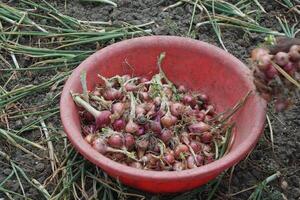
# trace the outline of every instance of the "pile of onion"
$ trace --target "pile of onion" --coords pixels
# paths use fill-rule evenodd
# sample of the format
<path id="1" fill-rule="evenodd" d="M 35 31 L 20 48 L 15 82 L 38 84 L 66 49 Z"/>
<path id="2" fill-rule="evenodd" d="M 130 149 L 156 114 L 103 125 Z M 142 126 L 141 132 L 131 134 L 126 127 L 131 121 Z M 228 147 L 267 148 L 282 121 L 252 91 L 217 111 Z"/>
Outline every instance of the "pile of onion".
<path id="1" fill-rule="evenodd" d="M 178 171 L 195 168 L 212 162 L 221 156 L 218 150 L 222 148 L 226 141 L 225 133 L 230 125 L 228 121 L 221 120 L 225 116 L 216 113 L 215 106 L 211 104 L 207 95 L 201 92 L 191 91 L 183 85 L 176 85 L 169 81 L 159 66 L 160 72 L 149 79 L 145 77 L 133 77 L 126 75 L 107 78 L 99 76 L 102 80 L 103 84 L 97 85 L 94 91 L 90 91 L 85 94 L 72 94 L 75 102 L 78 105 L 81 118 L 82 130 L 86 140 L 94 149 L 111 159 L 122 164 L 140 169 L 162 171 Z"/>
<path id="2" fill-rule="evenodd" d="M 267 48 L 257 48 L 253 50 L 251 54 L 251 58 L 255 64 L 255 69 L 254 73 L 255 77 L 255 81 L 257 88 L 263 97 L 268 101 L 270 101 L 275 97 L 275 110 L 280 111 L 285 110 L 290 104 L 290 100 L 287 98 L 291 92 L 291 91 L 295 90 L 295 86 L 283 76 L 282 72 L 278 71 L 278 67 L 285 71 L 290 77 L 299 82 L 300 78 L 300 45 L 292 45 L 288 52 L 284 52 L 280 51 L 273 55 Z"/>

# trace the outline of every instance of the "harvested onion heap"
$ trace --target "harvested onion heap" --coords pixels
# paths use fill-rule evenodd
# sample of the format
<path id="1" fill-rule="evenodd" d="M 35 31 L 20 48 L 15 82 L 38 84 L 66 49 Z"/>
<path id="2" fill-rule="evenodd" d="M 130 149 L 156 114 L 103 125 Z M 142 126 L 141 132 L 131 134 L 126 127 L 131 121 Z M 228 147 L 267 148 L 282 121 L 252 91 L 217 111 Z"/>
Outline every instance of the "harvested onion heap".
<path id="1" fill-rule="evenodd" d="M 288 81 L 284 76 L 282 72 L 278 71 L 278 68 L 280 68 L 294 80 L 300 82 L 300 45 L 294 45 L 290 47 L 289 52 L 278 52 L 274 55 L 270 54 L 269 50 L 265 48 L 257 48 L 252 51 L 251 57 L 256 65 L 256 69 L 254 74 L 256 78 L 255 82 L 258 90 L 259 90 L 264 98 L 269 101 L 274 97 L 275 99 L 275 107 L 277 111 L 281 111 L 285 109 L 290 105 L 290 101 L 287 97 L 291 95 L 296 88 L 289 79 Z"/>
<path id="2" fill-rule="evenodd" d="M 95 149 L 102 154 L 113 160 L 128 166 L 143 169 L 161 171 L 178 171 L 195 168 L 211 162 L 225 154 L 232 125 L 228 122 L 231 117 L 238 106 L 226 113 L 216 115 L 214 106 L 209 103 L 207 95 L 190 91 L 183 85 L 176 86 L 168 80 L 161 69 L 160 64 L 164 54 L 159 57 L 158 66 L 161 72 L 153 76 L 151 80 L 144 77 L 132 77 L 128 75 L 107 78 L 99 76 L 105 84 L 98 85 L 94 91 L 83 94 L 72 94 L 75 102 L 81 108 L 85 108 L 80 110 L 82 126 L 86 141 Z"/>

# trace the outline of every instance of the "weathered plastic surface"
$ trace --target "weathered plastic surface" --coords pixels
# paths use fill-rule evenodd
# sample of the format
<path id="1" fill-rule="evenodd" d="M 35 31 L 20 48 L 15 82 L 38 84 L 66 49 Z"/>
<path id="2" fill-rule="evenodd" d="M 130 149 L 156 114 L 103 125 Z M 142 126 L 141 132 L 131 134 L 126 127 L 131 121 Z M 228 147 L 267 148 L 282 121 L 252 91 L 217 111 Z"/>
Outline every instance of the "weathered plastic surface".
<path id="1" fill-rule="evenodd" d="M 256 144 L 263 130 L 266 111 L 266 102 L 257 95 L 252 81 L 253 77 L 247 67 L 235 57 L 216 47 L 206 43 L 190 39 L 172 36 L 147 36 L 123 41 L 104 48 L 94 54 L 87 59 L 78 67 L 74 71 L 66 83 L 61 98 L 60 106 L 62 123 L 69 139 L 76 149 L 87 159 L 98 166 L 110 175 L 118 179 L 123 183 L 142 190 L 155 193 L 170 193 L 186 191 L 200 186 L 214 178 L 226 169 L 234 165 L 246 156 Z M 184 85 L 193 90 L 199 90 L 205 92 L 216 106 L 219 112 L 231 107 L 250 90 L 254 91 L 242 109 L 235 116 L 236 128 L 236 134 L 229 153 L 219 160 L 198 168 L 179 172 L 161 172 L 141 170 L 122 165 L 107 158 L 96 151 L 85 141 L 81 134 L 77 108 L 70 95 L 70 91 L 81 92 L 80 76 L 81 70 L 86 70 L 88 89 L 92 90 L 96 83 L 100 82 L 97 74 L 109 77 L 118 74 L 133 74 L 139 76 L 150 76 L 158 71 L 156 63 L 158 55 L 162 52 L 166 52 L 166 56 L 162 63 L 162 67 L 168 78 L 175 83 Z"/>

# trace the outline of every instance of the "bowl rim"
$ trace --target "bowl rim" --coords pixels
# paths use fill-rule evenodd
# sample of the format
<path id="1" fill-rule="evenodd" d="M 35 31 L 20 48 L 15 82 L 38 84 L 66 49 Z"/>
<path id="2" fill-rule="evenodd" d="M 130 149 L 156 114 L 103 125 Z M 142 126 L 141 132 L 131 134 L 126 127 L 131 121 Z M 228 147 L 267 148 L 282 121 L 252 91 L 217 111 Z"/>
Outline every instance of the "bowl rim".
<path id="1" fill-rule="evenodd" d="M 258 112 L 255 113 L 257 119 L 251 130 L 251 137 L 238 145 L 235 150 L 230 152 L 221 158 L 209 164 L 207 164 L 197 168 L 180 171 L 153 171 L 133 168 L 114 161 L 106 157 L 95 150 L 85 141 L 83 137 L 73 137 L 74 130 L 81 135 L 81 131 L 76 129 L 72 121 L 68 120 L 71 112 L 67 105 L 71 87 L 73 82 L 78 81 L 81 72 L 88 62 L 96 59 L 100 55 L 111 51 L 114 49 L 142 42 L 145 43 L 155 40 L 166 40 L 178 43 L 182 42 L 194 46 L 203 46 L 211 49 L 220 55 L 236 63 L 238 67 L 233 67 L 244 79 L 247 85 L 254 91 L 256 91 L 254 84 L 249 77 L 250 69 L 245 64 L 229 53 L 215 46 L 205 42 L 183 37 L 159 35 L 161 36 L 145 36 L 121 41 L 108 46 L 94 53 L 81 63 L 71 74 L 64 86 L 60 102 L 60 113 L 63 126 L 68 138 L 77 151 L 81 153 L 85 158 L 100 167 L 105 171 L 109 169 L 114 171 L 115 174 L 132 177 L 151 180 L 154 181 L 162 180 L 171 181 L 196 177 L 204 175 L 207 176 L 219 173 L 240 161 L 254 148 L 263 130 L 266 116 L 266 101 L 261 98 L 256 92 L 252 92 L 255 107 L 252 109 Z"/>

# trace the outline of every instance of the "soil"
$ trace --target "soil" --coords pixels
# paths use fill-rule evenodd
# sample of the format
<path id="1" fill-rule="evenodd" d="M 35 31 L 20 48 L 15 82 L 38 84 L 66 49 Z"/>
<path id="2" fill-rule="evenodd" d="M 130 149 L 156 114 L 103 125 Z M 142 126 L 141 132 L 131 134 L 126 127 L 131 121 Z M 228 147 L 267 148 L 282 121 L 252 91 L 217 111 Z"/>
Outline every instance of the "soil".
<path id="1" fill-rule="evenodd" d="M 231 174 L 229 169 L 222 180 L 214 199 L 223 199 L 242 200 L 247 199 L 254 190 L 250 190 L 231 196 L 236 193 L 259 183 L 269 176 L 280 170 L 282 176 L 267 186 L 263 194 L 264 199 L 300 199 L 300 115 L 300 102 L 298 96 L 293 107 L 282 113 L 275 113 L 271 107 L 268 112 L 272 124 L 274 137 L 274 149 L 272 146 L 268 124 L 257 146 L 249 156 L 235 167 Z M 77 1 L 66 1 L 66 8 L 63 1 L 48 0 L 53 6 L 59 8 L 62 12 L 82 20 L 92 20 L 107 21 L 111 20 L 113 24 L 121 24 L 125 21 L 132 24 L 140 24 L 152 21 L 156 22 L 150 27 L 155 35 L 172 35 L 187 36 L 193 9 L 193 5 L 185 4 L 162 12 L 162 9 L 176 2 L 169 0 L 115 0 L 119 7 L 115 8 L 109 5 L 88 3 L 82 4 Z M 222 38 L 228 51 L 244 62 L 248 63 L 249 52 L 264 39 L 265 34 L 247 33 L 240 30 L 227 28 L 222 30 Z M 0 140 L 0 150 L 7 153 L 17 164 L 21 166 L 28 175 L 42 183 L 51 173 L 51 167 L 47 159 L 39 160 L 9 145 L 6 141 Z M 274 1 L 261 1 L 268 14 L 263 14 L 257 19 L 261 25 L 280 31 L 282 31 L 275 17 L 279 15 L 286 15 L 290 24 L 296 23 L 292 14 Z M 52 72 L 45 74 L 35 72 L 31 74 L 21 72 L 17 79 L 10 82 L 8 90 L 17 85 L 35 84 L 48 79 Z M 210 25 L 192 29 L 191 37 L 220 46 L 218 41 Z M 46 121 L 52 135 L 56 148 L 64 144 L 60 139 L 63 133 L 58 113 Z M 41 105 L 57 94 L 58 90 L 54 92 L 42 92 L 33 97 L 28 97 L 22 100 L 23 106 L 30 107 Z M 26 119 L 11 119 L 9 123 L 11 128 L 18 129 L 37 119 L 31 116 Z M 0 158 L 0 182 L 12 172 L 9 162 Z M 24 132 L 21 136 L 37 142 L 44 138 L 39 129 Z M 25 185 L 24 190 L 27 196 L 33 199 L 41 198 L 40 194 L 30 185 Z M 21 193 L 15 177 L 3 185 L 7 189 Z M 186 193 L 186 199 L 206 199 L 207 190 L 200 195 L 193 193 Z M 147 199 L 176 199 L 175 195 L 164 197 L 146 194 Z M 24 146 L 41 157 L 47 157 L 47 152 L 42 153 L 31 146 Z M 201 17 L 200 13 L 196 12 L 194 23 L 200 22 Z M 8 79 L 2 77 L 1 85 Z M 52 103 L 58 105 L 58 97 Z M 4 194 L 0 192 L 0 197 L 6 198 Z M 10 3 L 18 4 L 18 1 L 11 1 Z M 51 184 L 47 189 L 51 190 Z M 0 127 L 5 129 L 4 125 Z"/>

